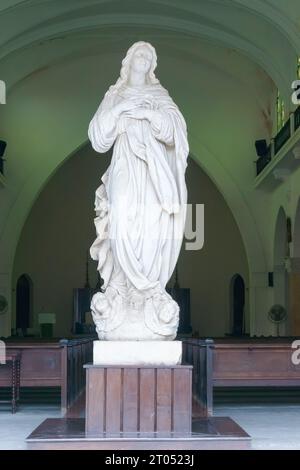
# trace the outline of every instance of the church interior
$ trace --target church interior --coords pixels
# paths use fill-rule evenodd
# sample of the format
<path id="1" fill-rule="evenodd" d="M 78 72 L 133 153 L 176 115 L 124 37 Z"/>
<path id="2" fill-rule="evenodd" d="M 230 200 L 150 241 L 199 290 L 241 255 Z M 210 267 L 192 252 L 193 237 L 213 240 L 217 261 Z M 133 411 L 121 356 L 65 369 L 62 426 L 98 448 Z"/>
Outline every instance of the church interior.
<path id="1" fill-rule="evenodd" d="M 130 45 L 141 40 L 151 43 L 156 49 L 158 60 L 156 75 L 176 102 L 186 120 L 189 146 L 186 182 L 189 203 L 195 212 L 197 204 L 204 208 L 202 247 L 196 250 L 185 249 L 190 239 L 185 238 L 175 270 L 168 284 L 168 291 L 180 305 L 178 337 L 184 344 L 184 360 L 193 367 L 193 415 L 221 420 L 227 415 L 241 428 L 240 440 L 223 440 L 223 448 L 238 448 L 243 445 L 256 449 L 300 449 L 300 182 L 300 92 L 297 98 L 297 81 L 300 90 L 300 3 L 296 0 L 189 0 L 184 2 L 177 0 L 2 0 L 0 6 L 0 345 L 0 449 L 51 448 L 31 433 L 49 418 L 83 418 L 84 407 L 81 402 L 85 393 L 85 364 L 91 362 L 92 344 L 96 336 L 89 305 L 93 294 L 100 290 L 103 282 L 88 251 L 94 237 L 94 193 L 112 158 L 112 150 L 100 156 L 92 147 L 87 134 L 88 125 L 105 92 L 118 77 L 121 61 Z M 7 362 L 1 364 L 1 348 L 6 351 Z"/>

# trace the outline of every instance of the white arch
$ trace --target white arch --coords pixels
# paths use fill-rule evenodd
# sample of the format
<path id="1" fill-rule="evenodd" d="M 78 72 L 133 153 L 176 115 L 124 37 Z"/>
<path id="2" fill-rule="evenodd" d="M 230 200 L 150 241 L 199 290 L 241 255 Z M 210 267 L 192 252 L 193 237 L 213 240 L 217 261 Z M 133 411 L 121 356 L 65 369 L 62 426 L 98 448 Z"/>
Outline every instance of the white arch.
<path id="1" fill-rule="evenodd" d="M 40 30 L 27 33 L 8 43 L 5 47 L 0 49 L 0 61 L 10 54 L 14 53 L 19 49 L 26 48 L 38 42 L 64 34 L 97 30 L 102 27 L 110 28 L 126 26 L 129 24 L 133 26 L 141 26 L 172 31 L 202 38 L 213 42 L 222 46 L 237 50 L 262 67 L 274 81 L 285 96 L 289 96 L 290 92 L 290 83 L 285 74 L 280 70 L 280 66 L 272 61 L 269 55 L 252 43 L 229 32 L 214 27 L 173 18 L 171 17 L 161 17 L 153 15 L 137 15 L 124 14 L 118 18 L 114 15 L 102 15 L 89 17 L 82 19 L 71 19 L 53 26 L 44 27 Z"/>
<path id="2" fill-rule="evenodd" d="M 90 111 L 89 105 L 84 109 L 84 101 L 82 101 L 79 115 L 76 111 L 77 107 L 68 102 L 69 109 L 65 117 L 56 108 L 53 115 L 51 132 L 53 136 L 59 135 L 55 143 L 52 138 L 44 150 L 44 158 L 40 159 L 35 147 L 29 139 L 28 154 L 32 151 L 35 159 L 34 166 L 28 166 L 32 174 L 26 174 L 24 182 L 14 200 L 0 237 L 0 257 L 3 271 L 10 274 L 18 240 L 23 226 L 31 208 L 36 198 L 48 180 L 69 155 L 86 141 L 86 128 Z M 203 145 L 198 134 L 190 134 L 189 140 L 191 151 L 194 155 L 199 156 L 196 160 L 216 185 L 230 208 L 240 230 L 247 255 L 250 272 L 262 272 L 266 271 L 265 255 L 260 238 L 252 212 L 245 197 L 232 176 L 223 165 L 221 155 L 215 155 Z M 67 134 L 67 138 L 62 131 L 65 127 L 67 119 L 72 121 L 72 132 Z M 39 126 L 39 122 L 36 118 L 33 124 Z M 46 126 L 42 135 L 48 135 Z M 10 126 L 15 122 L 11 119 Z M 39 84 L 40 77 L 35 82 Z M 53 67 L 48 73 L 52 73 Z M 55 159 L 51 154 L 55 154 Z M 222 242 L 220 234 L 220 244 Z M 39 144 L 43 145 L 41 140 Z"/>
<path id="3" fill-rule="evenodd" d="M 247 255 L 250 272 L 258 272 L 265 271 L 266 267 L 265 256 L 253 216 L 246 203 L 242 194 L 232 178 L 224 168 L 220 162 L 196 137 L 191 135 L 190 138 L 190 149 L 192 155 L 201 154 L 201 161 L 195 157 L 195 161 L 200 165 L 214 183 L 224 198 L 231 210 L 241 233 Z M 1 235 L 1 245 L 6 247 L 11 245 L 13 248 L 11 253 L 6 252 L 6 264 L 7 268 L 12 266 L 17 243 L 23 226 L 30 211 L 35 201 L 44 187 L 61 165 L 84 145 L 86 141 L 80 142 L 80 136 L 76 135 L 73 144 L 75 150 L 71 151 L 67 157 L 63 157 L 58 165 L 51 161 L 47 167 L 44 162 L 40 165 L 26 182 L 14 204 Z M 16 221 L 18 221 L 18 225 L 16 228 Z"/>
<path id="4" fill-rule="evenodd" d="M 300 42 L 299 31 L 296 27 L 294 22 L 293 22 L 279 10 L 275 7 L 268 3 L 264 0 L 251 0 L 251 2 L 248 0 L 232 0 L 232 2 L 237 4 L 246 10 L 251 11 L 258 16 L 263 17 L 272 22 L 276 28 L 283 32 L 286 37 L 291 43 L 296 52 L 300 49 Z"/>
<path id="5" fill-rule="evenodd" d="M 300 46 L 299 34 L 290 18 L 277 8 L 268 3 L 257 0 L 232 0 L 225 3 L 223 0 L 216 0 L 192 4 L 175 0 L 149 0 L 145 3 L 153 5 L 153 14 L 149 13 L 149 8 L 143 12 L 143 7 L 132 9 L 132 13 L 120 13 L 116 7 L 112 13 L 107 13 L 109 6 L 120 2 L 109 0 L 85 0 L 84 6 L 78 2 L 57 2 L 47 9 L 44 5 L 41 15 L 41 5 L 33 1 L 28 2 L 13 0 L 13 8 L 6 8 L 2 5 L 2 15 L 6 15 L 13 11 L 21 15 L 27 3 L 32 7 L 32 18 L 24 18 L 24 25 L 15 31 L 3 34 L 3 42 L 0 48 L 0 60 L 17 51 L 45 41 L 78 33 L 102 32 L 109 28 L 109 35 L 113 29 L 130 25 L 130 29 L 143 26 L 146 35 L 149 27 L 159 32 L 166 31 L 181 33 L 194 37 L 203 38 L 234 50 L 238 50 L 263 68 L 273 80 L 281 91 L 283 97 L 289 102 L 291 77 L 287 73 L 286 66 L 274 50 L 274 44 L 266 46 L 264 37 L 247 32 L 243 28 L 245 16 L 242 24 L 237 23 L 232 27 L 234 15 L 242 12 L 244 16 L 249 15 L 249 20 L 260 22 L 260 28 L 272 25 L 278 38 L 278 43 L 285 41 L 290 44 L 288 51 L 294 49 L 295 58 Z M 100 11 L 95 13 L 89 15 L 89 8 L 99 7 Z M 102 6 L 107 9 L 101 12 Z M 73 18 L 77 15 L 81 14 L 79 18 Z"/>
<path id="6" fill-rule="evenodd" d="M 194 138 L 190 137 L 190 149 L 200 153 L 202 158 L 201 163 L 197 158 L 195 159 L 215 184 L 229 206 L 238 225 L 245 248 L 250 273 L 261 272 L 266 271 L 265 255 L 253 217 L 240 191 L 232 178 L 224 169 L 219 160 Z M 75 153 L 71 151 L 68 157 L 62 159 L 58 166 L 53 164 L 48 167 L 44 164 L 37 168 L 35 173 L 27 181 L 18 196 L 6 222 L 0 241 L 0 247 L 3 251 L 0 255 L 3 262 L 3 269 L 10 273 L 10 282 L 12 282 L 12 269 L 16 252 L 17 245 L 22 229 L 33 204 L 42 190 L 58 168 L 65 160 Z M 251 293 L 250 298 L 250 326 L 253 331 L 255 321 L 255 312 L 254 301 Z M 73 143 L 76 152 L 86 141 L 82 144 L 80 141 L 80 137 L 76 136 Z M 222 243 L 221 233 L 220 235 L 220 243 Z M 249 287 L 251 287 L 251 277 L 249 283 Z"/>

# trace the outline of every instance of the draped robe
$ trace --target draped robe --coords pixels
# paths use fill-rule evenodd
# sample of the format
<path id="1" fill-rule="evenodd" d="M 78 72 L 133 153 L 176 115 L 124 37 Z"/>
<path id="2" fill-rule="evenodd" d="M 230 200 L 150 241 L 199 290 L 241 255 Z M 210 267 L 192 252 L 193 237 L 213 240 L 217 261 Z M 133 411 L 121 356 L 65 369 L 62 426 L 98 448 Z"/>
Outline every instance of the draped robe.
<path id="1" fill-rule="evenodd" d="M 124 86 L 118 90 L 111 87 L 106 94 L 90 124 L 88 134 L 93 147 L 99 153 L 107 152 L 114 144 L 112 159 L 109 167 L 102 177 L 102 183 L 96 192 L 95 206 L 96 214 L 95 222 L 97 237 L 90 250 L 92 258 L 98 261 L 98 269 L 104 281 L 104 288 L 112 287 L 121 295 L 128 296 L 129 291 L 147 292 L 163 291 L 175 267 L 181 246 L 185 223 L 187 194 L 185 182 L 185 173 L 188 148 L 186 124 L 182 115 L 166 90 L 158 83 L 139 88 Z M 150 122 L 146 119 L 138 120 L 122 115 L 117 119 L 112 111 L 113 106 L 122 100 L 138 97 L 150 97 L 162 119 L 155 118 Z"/>

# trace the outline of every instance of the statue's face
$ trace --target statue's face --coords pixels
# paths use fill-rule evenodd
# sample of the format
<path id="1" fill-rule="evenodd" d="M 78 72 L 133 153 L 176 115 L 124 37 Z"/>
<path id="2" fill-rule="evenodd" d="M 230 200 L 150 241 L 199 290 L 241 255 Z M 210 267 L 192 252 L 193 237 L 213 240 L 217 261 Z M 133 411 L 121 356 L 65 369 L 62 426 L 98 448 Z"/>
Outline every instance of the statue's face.
<path id="1" fill-rule="evenodd" d="M 136 72 L 147 74 L 149 71 L 151 67 L 153 57 L 151 52 L 148 47 L 144 46 L 138 47 L 134 54 L 131 61 L 131 69 Z"/>

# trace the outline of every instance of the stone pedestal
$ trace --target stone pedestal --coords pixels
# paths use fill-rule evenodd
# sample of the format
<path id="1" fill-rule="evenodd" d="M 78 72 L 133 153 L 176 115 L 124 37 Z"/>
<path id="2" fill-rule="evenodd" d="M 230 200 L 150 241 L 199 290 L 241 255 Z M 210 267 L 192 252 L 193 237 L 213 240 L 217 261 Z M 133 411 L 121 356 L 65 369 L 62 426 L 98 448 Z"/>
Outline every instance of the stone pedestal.
<path id="1" fill-rule="evenodd" d="M 135 366 L 110 366 L 86 365 L 87 378 L 86 383 L 86 436 L 108 438 L 112 436 L 120 438 L 129 437 L 150 437 L 167 436 L 171 437 L 190 436 L 192 423 L 191 405 L 192 397 L 192 366 L 186 365 L 180 365 L 171 367 Z"/>
<path id="2" fill-rule="evenodd" d="M 109 366 L 113 365 L 124 366 L 130 365 L 139 366 L 143 365 L 150 366 L 172 366 L 181 364 L 182 354 L 182 342 L 178 341 L 94 341 L 93 354 L 93 361 L 94 365 L 98 365 Z"/>

